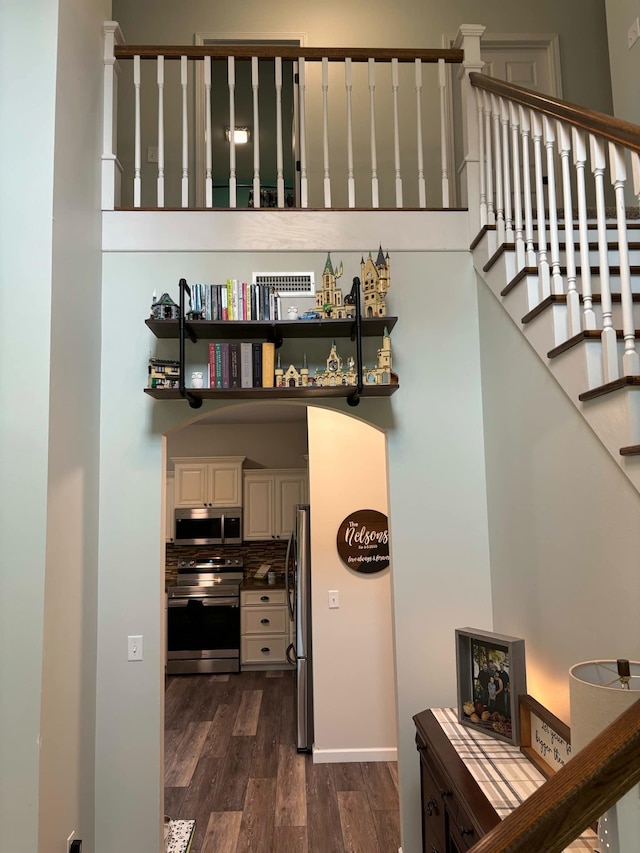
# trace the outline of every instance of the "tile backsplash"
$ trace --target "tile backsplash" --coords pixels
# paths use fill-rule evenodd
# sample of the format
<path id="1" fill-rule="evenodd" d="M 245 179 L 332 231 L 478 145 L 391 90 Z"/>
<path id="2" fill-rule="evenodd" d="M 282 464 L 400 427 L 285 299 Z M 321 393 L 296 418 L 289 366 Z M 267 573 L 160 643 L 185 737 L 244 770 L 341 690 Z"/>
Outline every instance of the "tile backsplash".
<path id="1" fill-rule="evenodd" d="M 178 546 L 171 544 L 166 544 L 166 567 L 165 580 L 167 587 L 176 583 L 178 561 L 185 559 L 207 558 L 215 554 L 231 557 L 240 556 L 244 558 L 244 570 L 245 578 L 251 578 L 262 564 L 267 563 L 280 575 L 284 572 L 287 544 L 287 540 L 265 541 L 248 542 L 237 546 Z"/>

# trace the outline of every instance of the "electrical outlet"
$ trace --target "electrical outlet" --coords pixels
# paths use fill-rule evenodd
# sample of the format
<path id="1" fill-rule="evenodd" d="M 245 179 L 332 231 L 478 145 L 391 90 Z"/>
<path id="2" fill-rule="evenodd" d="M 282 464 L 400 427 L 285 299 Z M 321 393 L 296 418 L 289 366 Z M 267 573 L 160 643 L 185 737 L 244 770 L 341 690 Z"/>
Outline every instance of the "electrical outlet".
<path id="1" fill-rule="evenodd" d="M 75 830 L 71 832 L 71 833 L 67 839 L 66 844 L 65 853 L 70 853 L 71 849 L 71 845 L 73 840 L 75 836 Z"/>
<path id="2" fill-rule="evenodd" d="M 638 16 L 631 24 L 628 30 L 627 35 L 627 39 L 628 49 L 631 49 L 638 40 L 640 36 L 640 21 Z"/>
<path id="3" fill-rule="evenodd" d="M 158 146 L 147 146 L 147 163 L 158 163 Z"/>

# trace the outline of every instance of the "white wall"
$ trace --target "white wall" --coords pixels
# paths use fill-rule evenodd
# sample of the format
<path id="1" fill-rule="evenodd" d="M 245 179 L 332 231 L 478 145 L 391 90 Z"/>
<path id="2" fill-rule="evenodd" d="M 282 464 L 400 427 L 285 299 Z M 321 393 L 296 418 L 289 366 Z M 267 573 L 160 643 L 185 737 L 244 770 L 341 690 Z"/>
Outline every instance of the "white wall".
<path id="1" fill-rule="evenodd" d="M 606 17 L 614 113 L 616 117 L 627 120 L 640 126 L 640 105 L 637 95 L 637 82 L 640 76 L 640 40 L 636 41 L 632 49 L 628 49 L 627 32 L 633 21 L 640 16 L 640 3 L 636 0 L 606 0 Z"/>
<path id="2" fill-rule="evenodd" d="M 72 829 L 93 850 L 97 534 L 98 404 L 101 243 L 98 180 L 101 74 L 101 23 L 110 8 L 108 3 L 38 0 L 34 3 L 4 2 L 0 10 L 0 290 L 0 387 L 4 404 L 0 407 L 0 537 L 3 547 L 0 575 L 0 623 L 2 634 L 0 712 L 0 850 L 60 851 Z"/>
<path id="3" fill-rule="evenodd" d="M 525 638 L 528 692 L 569 723 L 568 668 L 576 662 L 601 658 L 640 659 L 640 633 L 638 629 L 640 582 L 637 566 L 640 543 L 640 498 L 486 286 L 479 284 L 482 368 L 494 625 L 496 631 Z"/>
<path id="4" fill-rule="evenodd" d="M 346 568 L 337 553 L 336 536 L 343 519 L 356 510 L 371 509 L 388 514 L 385 434 L 362 421 L 317 407 L 310 407 L 308 411 L 311 524 L 313 641 L 314 735 L 314 761 L 395 760 L 397 746 L 391 590 L 391 567 L 370 576 Z M 329 589 L 339 591 L 340 609 L 328 609 Z"/>
<path id="5" fill-rule="evenodd" d="M 400 376 L 400 389 L 387 400 L 362 399 L 356 417 L 387 430 L 393 565 L 392 577 L 398 669 L 398 724 L 405 852 L 418 849 L 420 830 L 418 766 L 411 715 L 429 706 L 455 703 L 454 627 L 475 623 L 491 625 L 475 282 L 467 253 L 397 252 L 388 246 L 392 262 L 392 312 L 401 318 L 392 334 L 394 365 Z M 153 831 L 162 808 L 159 765 L 162 696 L 161 603 L 161 555 L 162 435 L 199 414 L 223 407 L 209 403 L 196 413 L 185 404 L 153 402 L 144 393 L 148 355 L 156 342 L 142 324 L 149 311 L 150 294 L 184 275 L 190 281 L 209 280 L 218 256 L 211 253 L 125 253 L 104 255 L 104 298 L 100 523 L 99 650 L 96 775 L 97 849 L 102 853 L 119 853 L 127 847 L 158 853 Z M 126 662 L 126 635 L 139 632 L 145 636 L 145 661 L 134 664 Z M 316 237 L 302 267 L 322 271 L 326 249 Z M 237 265 L 265 264 L 264 255 L 238 252 Z M 361 245 L 344 254 L 345 271 L 360 259 Z M 355 411 L 342 401 L 326 408 L 352 415 Z M 116 330 L 109 306 L 122 306 Z M 287 258 L 274 251 L 271 264 Z M 373 247 L 381 237 L 372 234 Z"/>

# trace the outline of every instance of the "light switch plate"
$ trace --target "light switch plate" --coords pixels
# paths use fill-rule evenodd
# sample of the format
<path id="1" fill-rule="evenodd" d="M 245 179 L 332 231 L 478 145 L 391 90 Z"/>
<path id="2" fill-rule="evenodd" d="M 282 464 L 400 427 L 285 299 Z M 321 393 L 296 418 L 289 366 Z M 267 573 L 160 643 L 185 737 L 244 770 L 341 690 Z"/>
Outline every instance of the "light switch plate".
<path id="1" fill-rule="evenodd" d="M 143 635 L 130 635 L 128 638 L 128 661 L 139 661 L 143 660 Z"/>
<path id="2" fill-rule="evenodd" d="M 339 604 L 339 590 L 328 590 L 328 605 L 329 609 L 338 609 L 340 605 Z"/>

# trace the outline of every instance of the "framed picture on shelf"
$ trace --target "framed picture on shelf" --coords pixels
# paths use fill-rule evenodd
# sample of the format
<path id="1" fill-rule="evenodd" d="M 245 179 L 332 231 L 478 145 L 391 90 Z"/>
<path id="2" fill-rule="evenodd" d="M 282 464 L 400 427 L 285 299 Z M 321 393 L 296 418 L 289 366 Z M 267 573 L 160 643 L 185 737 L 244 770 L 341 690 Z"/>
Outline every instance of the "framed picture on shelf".
<path id="1" fill-rule="evenodd" d="M 530 695 L 521 695 L 519 699 L 520 751 L 534 763 L 547 779 L 564 766 L 571 756 L 571 741 L 570 728 Z"/>
<path id="2" fill-rule="evenodd" d="M 520 743 L 520 721 L 518 707 L 518 697 L 526 692 L 525 652 L 523 639 L 469 628 L 455 630 L 456 646 L 458 720 L 462 724 L 497 739 L 516 745 Z"/>

